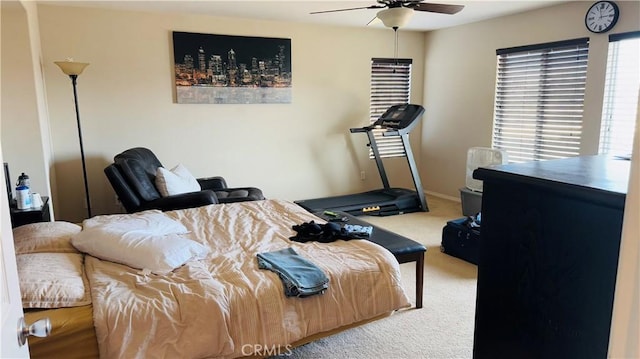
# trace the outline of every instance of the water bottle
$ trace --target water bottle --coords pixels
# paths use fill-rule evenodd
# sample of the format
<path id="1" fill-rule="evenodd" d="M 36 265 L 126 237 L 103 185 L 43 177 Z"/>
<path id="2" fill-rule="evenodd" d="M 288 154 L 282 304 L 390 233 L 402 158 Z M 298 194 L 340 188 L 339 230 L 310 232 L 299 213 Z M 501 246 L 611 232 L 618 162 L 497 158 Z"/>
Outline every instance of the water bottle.
<path id="1" fill-rule="evenodd" d="M 23 173 L 19 177 L 16 186 L 16 200 L 18 209 L 27 209 L 31 208 L 32 204 L 32 200 L 30 192 L 30 181 L 29 176 Z"/>
<path id="2" fill-rule="evenodd" d="M 30 180 L 29 176 L 22 172 L 20 176 L 18 178 L 17 186 L 25 186 L 28 188 L 30 188 Z"/>

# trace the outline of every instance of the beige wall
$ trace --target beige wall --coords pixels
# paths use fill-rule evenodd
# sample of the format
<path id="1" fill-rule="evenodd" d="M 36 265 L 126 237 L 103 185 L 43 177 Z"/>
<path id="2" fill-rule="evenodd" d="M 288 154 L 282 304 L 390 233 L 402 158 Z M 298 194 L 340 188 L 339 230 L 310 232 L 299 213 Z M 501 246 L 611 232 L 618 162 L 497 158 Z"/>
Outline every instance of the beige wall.
<path id="1" fill-rule="evenodd" d="M 16 183 L 18 176 L 23 172 L 29 175 L 33 191 L 49 196 L 49 186 L 47 166 L 45 164 L 45 153 L 41 134 L 48 131 L 42 131 L 39 123 L 38 102 L 36 92 L 36 82 L 33 65 L 28 26 L 27 14 L 19 2 L 1 2 L 1 40 L 2 46 L 1 57 L 1 100 L 0 125 L 1 141 L 5 162 L 9 163 L 12 184 Z"/>
<path id="2" fill-rule="evenodd" d="M 150 147 L 167 167 L 182 162 L 197 176 L 224 175 L 231 186 L 259 186 L 268 197 L 294 200 L 336 194 L 350 193 L 380 186 L 375 164 L 368 160 L 365 136 L 350 135 L 348 128 L 367 124 L 368 119 L 370 70 L 371 57 L 393 57 L 393 32 L 389 30 L 365 28 L 360 29 L 218 18 L 205 16 L 115 11 L 41 5 L 38 9 L 44 73 L 52 137 L 57 189 L 53 196 L 58 219 L 79 220 L 84 214 L 81 172 L 71 83 L 52 62 L 68 58 L 91 63 L 78 79 L 78 93 L 93 208 L 95 213 L 110 213 L 117 210 L 113 192 L 102 171 L 115 154 L 132 146 Z M 175 104 L 173 99 L 171 34 L 172 30 L 205 33 L 292 38 L 293 100 L 292 104 L 244 105 L 193 105 Z M 424 42 L 422 33 L 400 32 L 399 56 L 414 58 L 413 102 L 422 100 Z M 398 183 L 411 185 L 406 166 L 398 169 L 391 163 L 391 178 L 399 177 Z M 415 136 L 413 146 L 419 150 L 419 136 Z M 366 171 L 367 179 L 360 181 L 360 170 Z"/>
<path id="3" fill-rule="evenodd" d="M 612 31 L 606 34 L 592 34 L 584 27 L 584 15 L 593 2 L 578 1 L 505 17 L 427 33 L 425 49 L 425 90 L 424 105 L 427 109 L 423 125 L 420 167 L 425 190 L 458 198 L 458 190 L 465 182 L 466 155 L 468 148 L 476 146 L 490 147 L 493 116 L 493 108 L 496 68 L 496 49 L 586 37 L 590 38 L 589 60 L 585 100 L 582 154 L 597 154 L 608 41 L 608 34 L 640 30 L 640 2 L 616 1 L 621 10 L 620 20 Z"/>
<path id="4" fill-rule="evenodd" d="M 640 358 L 640 294 L 640 163 L 640 92 L 637 114 L 634 143 L 629 181 L 629 186 L 626 200 L 619 261 L 614 304 L 608 356 L 610 358 Z"/>

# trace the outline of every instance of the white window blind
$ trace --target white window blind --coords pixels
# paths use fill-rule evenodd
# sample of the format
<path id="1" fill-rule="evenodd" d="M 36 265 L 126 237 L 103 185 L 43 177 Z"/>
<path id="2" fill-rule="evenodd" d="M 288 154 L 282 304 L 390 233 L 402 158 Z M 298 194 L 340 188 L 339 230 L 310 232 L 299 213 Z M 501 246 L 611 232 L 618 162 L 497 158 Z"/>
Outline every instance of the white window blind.
<path id="1" fill-rule="evenodd" d="M 370 105 L 370 123 L 375 122 L 390 106 L 400 104 L 408 104 L 410 96 L 410 84 L 412 59 L 403 59 L 373 58 L 371 61 L 371 82 Z M 381 158 L 405 156 L 405 153 L 400 136 L 382 136 L 381 131 L 374 130 L 374 134 Z M 370 150 L 370 158 L 374 157 Z"/>
<path id="2" fill-rule="evenodd" d="M 519 162 L 571 157 L 579 154 L 581 140 L 583 107 L 588 55 L 588 38 L 571 40 L 497 50 L 497 71 L 492 146 L 507 151 L 511 162 Z"/>
<path id="3" fill-rule="evenodd" d="M 605 154 L 629 156 L 632 152 L 633 141 L 638 103 L 638 95 L 640 88 L 640 31 L 629 33 L 610 35 L 609 40 L 607 67 L 603 103 L 599 148 L 599 154 Z"/>

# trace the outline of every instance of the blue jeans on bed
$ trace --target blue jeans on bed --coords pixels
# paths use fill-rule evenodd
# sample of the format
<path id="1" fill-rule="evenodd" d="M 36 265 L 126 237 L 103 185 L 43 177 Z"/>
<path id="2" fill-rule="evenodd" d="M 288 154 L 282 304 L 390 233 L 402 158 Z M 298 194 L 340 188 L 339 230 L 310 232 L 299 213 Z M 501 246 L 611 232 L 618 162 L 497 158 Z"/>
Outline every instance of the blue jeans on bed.
<path id="1" fill-rule="evenodd" d="M 268 269 L 278 274 L 283 283 L 286 297 L 304 297 L 316 294 L 322 294 L 328 287 L 329 280 L 321 269 L 314 264 L 298 254 L 293 248 L 288 248 L 282 250 L 257 254 L 258 265 L 260 269 Z"/>

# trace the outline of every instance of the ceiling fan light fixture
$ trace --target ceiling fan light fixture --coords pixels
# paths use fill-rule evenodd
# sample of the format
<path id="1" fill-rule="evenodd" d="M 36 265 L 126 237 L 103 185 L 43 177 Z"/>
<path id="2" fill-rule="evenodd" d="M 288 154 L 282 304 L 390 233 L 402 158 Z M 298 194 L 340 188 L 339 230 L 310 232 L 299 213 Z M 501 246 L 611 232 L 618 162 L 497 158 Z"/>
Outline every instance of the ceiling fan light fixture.
<path id="1" fill-rule="evenodd" d="M 410 20 L 413 14 L 414 10 L 409 8 L 403 7 L 395 7 L 381 10 L 377 13 L 377 17 L 381 20 L 386 27 L 393 28 L 399 28 L 405 26 Z"/>

